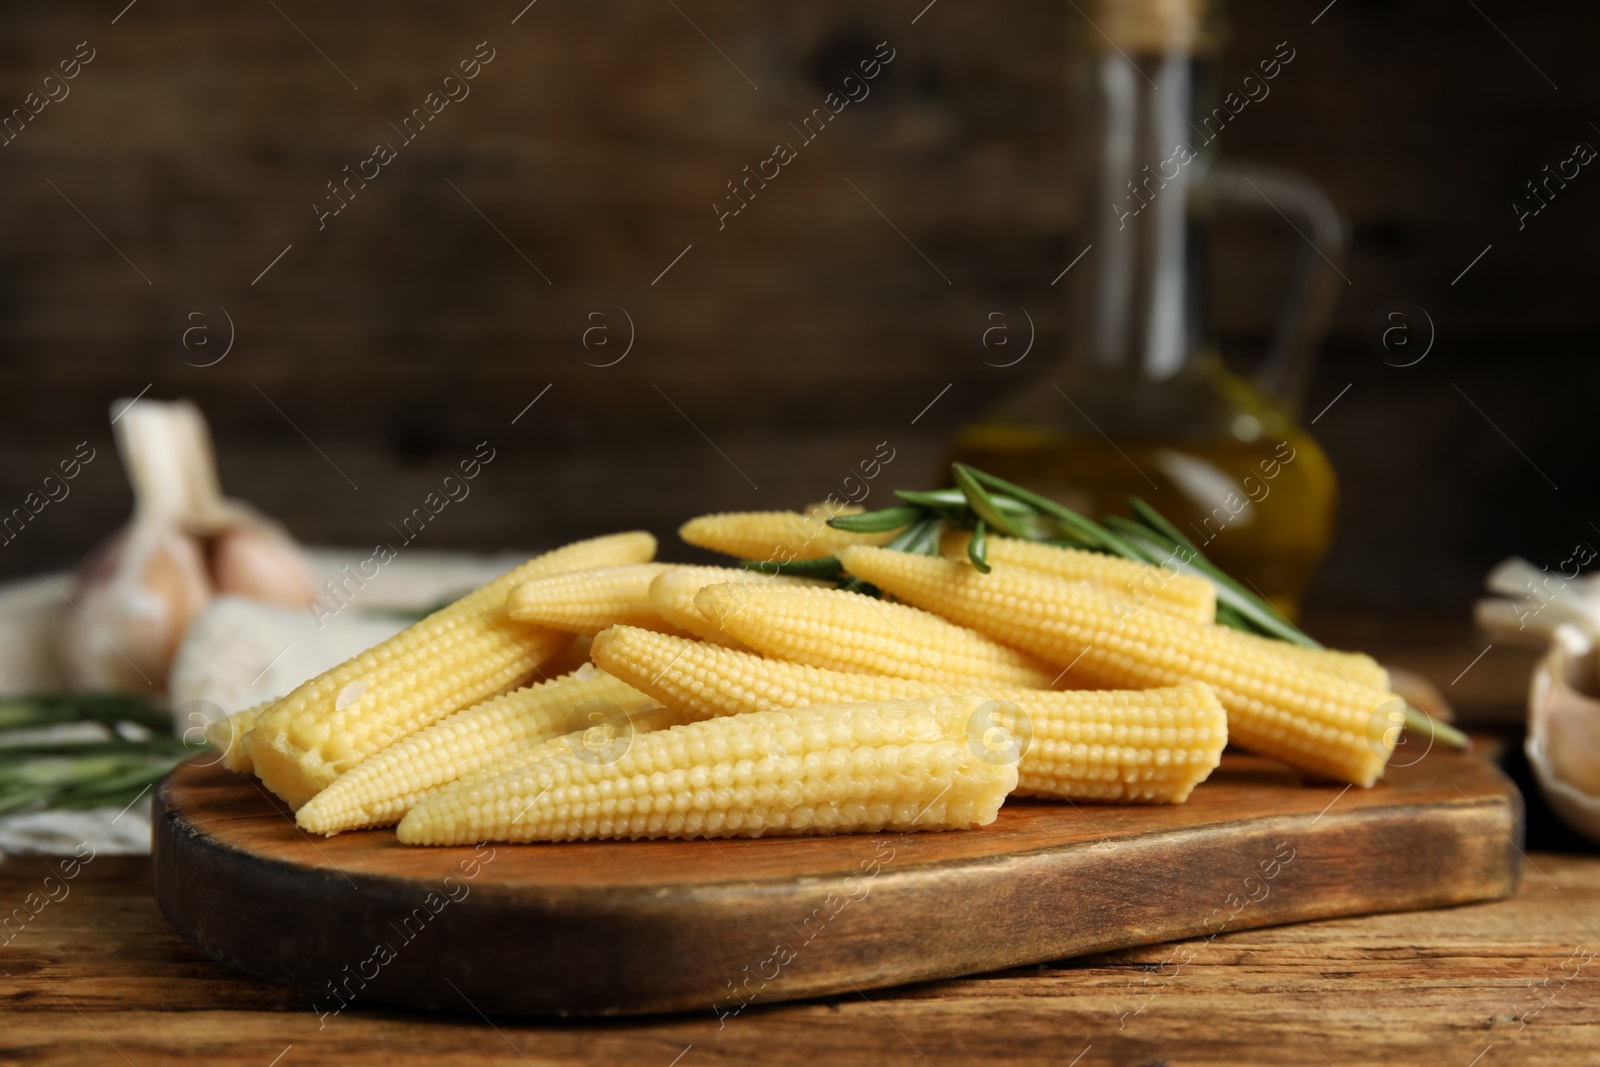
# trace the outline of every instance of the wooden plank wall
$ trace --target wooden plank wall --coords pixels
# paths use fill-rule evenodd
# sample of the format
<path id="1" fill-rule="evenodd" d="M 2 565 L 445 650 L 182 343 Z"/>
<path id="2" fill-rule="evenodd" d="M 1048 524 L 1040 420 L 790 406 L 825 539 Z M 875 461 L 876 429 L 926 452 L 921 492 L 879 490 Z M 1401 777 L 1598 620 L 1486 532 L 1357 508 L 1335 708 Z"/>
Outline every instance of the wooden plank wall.
<path id="1" fill-rule="evenodd" d="M 374 542 L 484 438 L 498 450 L 486 475 L 424 535 L 433 547 L 529 546 L 626 525 L 661 531 L 701 509 L 787 506 L 824 495 L 882 440 L 898 450 L 887 479 L 903 485 L 933 480 L 947 434 L 994 396 L 1046 378 L 1064 318 L 1052 279 L 1080 249 L 1065 58 L 1094 32 L 1074 7 L 1044 0 L 777 3 L 722 0 L 496 0 L 492 3 L 207 4 L 192 0 L 88 0 L 0 11 L 0 108 L 67 89 L 0 150 L 0 509 L 10 509 L 85 438 L 102 451 L 60 500 L 0 550 L 0 575 L 68 563 L 120 521 L 129 506 L 105 421 L 113 397 L 194 397 L 214 420 L 225 482 L 314 542 Z M 1351 391 L 1316 427 L 1345 479 L 1341 541 L 1317 595 L 1327 607 L 1461 604 L 1488 563 L 1514 549 L 1555 564 L 1587 529 L 1588 403 L 1598 376 L 1585 357 L 1596 328 L 1592 240 L 1600 199 L 1581 174 L 1519 232 L 1509 199 L 1600 122 L 1590 49 L 1600 14 L 1572 2 L 1475 9 L 1439 0 L 1343 0 L 1312 22 L 1323 2 L 1239 0 L 1219 84 L 1230 86 L 1287 40 L 1297 58 L 1221 138 L 1224 152 L 1313 174 L 1352 219 L 1355 244 L 1332 344 L 1309 401 L 1313 413 L 1349 383 Z M 1214 318 L 1231 352 L 1259 351 L 1296 235 L 1272 218 L 1242 223 L 1216 245 Z M 853 103 L 722 230 L 711 206 L 859 61 L 885 40 L 895 58 Z M 1439 327 L 1439 351 L 1408 371 L 1378 363 L 1363 338 L 1374 308 L 1401 297 L 1424 305 Z M 1004 303 L 1024 305 L 1040 325 L 1035 355 L 1008 370 L 985 365 L 977 340 L 985 311 Z M 408 144 L 393 128 L 475 50 L 494 57 Z M 321 229 L 311 205 L 383 140 L 397 155 Z M 86 41 L 94 56 L 69 83 L 42 81 Z M 582 347 L 584 329 L 607 323 L 613 347 Z M 1450 281 L 1488 244 L 1494 247 L 1456 286 Z"/>

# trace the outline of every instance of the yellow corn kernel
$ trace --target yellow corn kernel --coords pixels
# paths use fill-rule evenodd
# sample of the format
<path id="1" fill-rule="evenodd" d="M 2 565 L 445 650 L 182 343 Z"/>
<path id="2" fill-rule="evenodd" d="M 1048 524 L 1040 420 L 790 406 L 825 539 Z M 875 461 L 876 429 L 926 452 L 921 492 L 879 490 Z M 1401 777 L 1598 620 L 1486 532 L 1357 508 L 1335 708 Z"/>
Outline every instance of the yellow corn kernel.
<path id="1" fill-rule="evenodd" d="M 512 619 L 573 633 L 592 635 L 612 625 L 632 625 L 675 632 L 662 618 L 649 598 L 649 588 L 653 580 L 669 569 L 667 564 L 645 563 L 569 572 L 535 579 L 518 585 L 508 596 L 506 608 Z"/>
<path id="2" fill-rule="evenodd" d="M 874 548 L 847 549 L 840 557 L 850 573 L 892 594 L 1065 667 L 1106 688 L 1151 688 L 1198 681 L 1212 685 L 1227 711 L 1230 738 L 1246 749 L 1277 758 L 1311 774 L 1368 786 L 1380 777 L 1397 738 L 1403 704 L 1393 693 L 1350 683 L 1330 672 L 1308 668 L 1262 650 L 1228 627 L 1198 624 L 1163 612 L 1122 610 L 1098 590 L 1024 569 L 995 563 L 987 576 L 966 563 Z"/>
<path id="3" fill-rule="evenodd" d="M 570 569 L 643 561 L 653 557 L 656 542 L 649 533 L 633 532 L 581 541 L 533 559 L 436 612 L 362 654 L 306 682 L 262 712 L 244 741 L 245 750 L 263 784 L 296 809 L 364 758 L 451 713 L 527 683 L 571 640 L 567 634 L 513 621 L 505 614 L 505 600 L 510 590 L 530 579 Z"/>
<path id="4" fill-rule="evenodd" d="M 503 760 L 519 756 L 539 744 L 577 729 L 591 713 L 624 715 L 630 709 L 653 706 L 655 702 L 612 677 L 591 668 L 511 692 L 454 713 L 376 753 L 342 775 L 298 810 L 296 820 L 301 829 L 331 836 L 342 831 L 396 823 L 422 794 Z"/>
<path id="5" fill-rule="evenodd" d="M 252 707 L 230 714 L 226 718 L 210 723 L 205 730 L 206 741 L 221 753 L 219 761 L 225 769 L 238 773 L 252 773 L 253 767 L 243 744 L 244 736 L 252 729 L 255 719 L 275 701 L 269 700 Z"/>
<path id="6" fill-rule="evenodd" d="M 696 607 L 725 631 L 761 653 L 826 669 L 921 680 L 955 689 L 968 684 L 1001 685 L 1025 688 L 1049 688 L 1057 672 L 1033 657 L 1003 645 L 982 634 L 919 609 L 837 589 L 799 589 L 747 584 L 709 585 L 694 598 Z"/>
<path id="7" fill-rule="evenodd" d="M 989 824 L 1018 780 L 1015 763 L 983 758 L 968 741 L 967 726 L 983 701 L 973 697 L 941 697 L 932 699 L 817 706 L 799 711 L 768 711 L 699 722 L 636 736 L 625 753 L 612 762 L 590 762 L 573 755 L 556 757 L 414 808 L 398 826 L 398 839 L 407 844 L 467 844 L 486 840 L 547 841 L 602 839 L 747 837 L 968 828 Z"/>
<path id="8" fill-rule="evenodd" d="M 694 596 L 707 585 L 727 583 L 769 583 L 776 586 L 829 588 L 831 583 L 789 576 L 768 575 L 738 568 L 710 566 L 674 566 L 666 570 L 652 581 L 649 591 L 650 601 L 662 618 L 670 625 L 706 641 L 734 648 L 746 648 L 744 644 L 721 630 L 717 624 L 704 616 L 695 605 Z"/>
<path id="9" fill-rule="evenodd" d="M 1179 803 L 1217 764 L 1227 739 L 1226 715 L 1212 690 L 1202 684 L 1140 691 L 1053 691 L 992 687 L 977 689 L 978 696 L 1016 706 L 1028 720 L 1016 737 L 1033 739 L 1022 748 L 1019 771 L 1026 792 L 1073 799 Z M 924 682 L 826 670 L 621 626 L 601 633 L 592 647 L 596 663 L 666 705 L 703 718 L 824 704 L 920 698 L 949 693 L 948 688 Z M 975 723 L 974 736 L 989 744 L 988 722 Z"/>
<path id="10" fill-rule="evenodd" d="M 826 525 L 827 520 L 837 515 L 861 513 L 859 507 L 814 506 L 805 512 L 776 511 L 715 513 L 694 518 L 679 528 L 680 537 L 689 544 L 745 559 L 784 562 L 815 559 L 833 555 L 841 548 L 856 545 L 883 545 L 893 539 L 899 531 L 876 534 L 857 534 L 835 529 Z"/>
<path id="11" fill-rule="evenodd" d="M 1104 554 L 1001 536 L 987 538 L 987 561 L 1032 569 L 1069 581 L 1087 581 L 1117 590 L 1132 607 L 1147 605 L 1199 622 L 1214 622 L 1216 609 L 1216 588 L 1206 579 L 1176 571 L 1176 561 L 1169 569 Z M 966 559 L 971 533 L 955 531 L 947 533 L 941 541 L 941 552 L 946 558 Z"/>

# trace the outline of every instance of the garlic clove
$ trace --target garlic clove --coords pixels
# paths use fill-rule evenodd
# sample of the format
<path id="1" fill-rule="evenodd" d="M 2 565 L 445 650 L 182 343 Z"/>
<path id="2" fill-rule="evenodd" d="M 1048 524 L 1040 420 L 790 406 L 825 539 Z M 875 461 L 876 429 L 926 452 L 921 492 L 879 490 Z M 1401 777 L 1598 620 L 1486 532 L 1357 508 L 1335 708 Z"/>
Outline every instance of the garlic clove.
<path id="1" fill-rule="evenodd" d="M 1600 703 L 1574 694 L 1574 699 L 1557 701 L 1547 710 L 1546 733 L 1551 766 L 1556 776 L 1586 794 L 1600 798 Z"/>
<path id="2" fill-rule="evenodd" d="M 241 507 L 235 522 L 214 536 L 211 547 L 211 574 L 217 592 L 285 606 L 303 607 L 315 602 L 318 594 L 308 565 L 297 545 L 275 525 Z"/>

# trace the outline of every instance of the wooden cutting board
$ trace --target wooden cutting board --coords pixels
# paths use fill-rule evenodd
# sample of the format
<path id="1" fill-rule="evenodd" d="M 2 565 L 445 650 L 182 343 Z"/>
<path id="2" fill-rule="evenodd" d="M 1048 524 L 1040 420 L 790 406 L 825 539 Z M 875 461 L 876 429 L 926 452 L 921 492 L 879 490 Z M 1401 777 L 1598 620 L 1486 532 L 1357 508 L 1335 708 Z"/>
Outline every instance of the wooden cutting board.
<path id="1" fill-rule="evenodd" d="M 307 989 L 308 1007 L 330 1017 L 353 999 L 464 1011 L 582 1015 L 691 1011 L 736 1015 L 745 1006 L 981 972 L 1125 947 L 1318 918 L 1437 907 L 1508 896 L 1517 888 L 1523 803 L 1511 782 L 1479 756 L 1435 750 L 1372 789 L 1302 785 L 1277 763 L 1233 753 L 1184 806 L 1138 807 L 1013 800 L 990 827 L 967 832 L 746 840 L 618 842 L 424 849 L 400 845 L 389 830 L 309 838 L 256 782 L 197 761 L 176 768 L 156 793 L 154 887 L 166 919 L 203 954 L 254 974 Z"/>

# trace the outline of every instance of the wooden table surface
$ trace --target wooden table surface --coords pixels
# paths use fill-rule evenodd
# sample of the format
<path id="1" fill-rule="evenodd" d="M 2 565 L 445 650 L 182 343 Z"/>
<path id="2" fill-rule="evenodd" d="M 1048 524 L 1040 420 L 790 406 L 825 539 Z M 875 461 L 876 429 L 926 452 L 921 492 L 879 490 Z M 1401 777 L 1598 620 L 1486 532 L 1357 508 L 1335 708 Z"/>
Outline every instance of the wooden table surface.
<path id="1" fill-rule="evenodd" d="M 465 1003 L 452 1015 L 359 1008 L 320 1019 L 307 993 L 254 981 L 201 957 L 170 931 L 153 902 L 147 859 L 101 857 L 84 866 L 65 897 L 46 906 L 0 952 L 0 1061 L 21 1063 L 298 1065 L 310 1063 L 597 1064 L 697 1067 L 709 1064 L 1040 1064 L 1439 1064 L 1591 1064 L 1600 1051 L 1600 859 L 1531 852 L 1518 897 L 1439 911 L 1308 923 L 1126 951 L 978 977 L 743 1011 L 720 1022 L 709 1013 L 604 1022 L 482 1018 Z M 0 864 L 0 898 L 10 903 L 40 888 L 53 863 L 28 857 Z"/>
<path id="2" fill-rule="evenodd" d="M 13 857 L 0 864 L 0 1063 L 131 1064 L 196 1063 L 291 1067 L 307 1063 L 636 1064 L 653 1067 L 928 1064 L 1152 1065 L 1223 1064 L 1571 1065 L 1600 1062 L 1600 853 L 1559 830 L 1531 790 L 1514 744 L 1504 762 L 1527 794 L 1529 848 L 1516 897 L 1438 911 L 1313 922 L 1129 950 L 1004 972 L 785 1005 L 753 1005 L 725 1020 L 707 1013 L 598 1022 L 483 1017 L 464 1001 L 456 1013 L 438 1014 L 353 1006 L 337 1015 L 319 1016 L 308 993 L 251 979 L 201 957 L 173 933 L 156 909 L 148 859 L 100 856 L 62 881 L 59 859 Z M 1447 683 L 1474 650 L 1450 641 L 1395 644 L 1393 659 Z"/>

